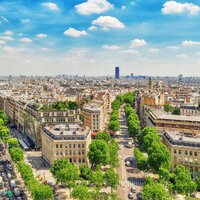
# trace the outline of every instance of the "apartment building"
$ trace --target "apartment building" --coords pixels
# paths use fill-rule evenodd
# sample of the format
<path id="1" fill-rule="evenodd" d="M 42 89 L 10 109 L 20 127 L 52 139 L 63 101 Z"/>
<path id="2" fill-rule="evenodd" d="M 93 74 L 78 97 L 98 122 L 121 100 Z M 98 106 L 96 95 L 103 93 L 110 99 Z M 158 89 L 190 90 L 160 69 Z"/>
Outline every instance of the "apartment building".
<path id="1" fill-rule="evenodd" d="M 91 130 L 87 127 L 82 127 L 76 124 L 72 124 L 64 125 L 60 124 L 62 125 L 49 126 L 45 126 L 42 131 L 41 133 L 42 143 L 42 155 L 45 160 L 51 165 L 52 165 L 54 161 L 58 159 L 65 158 L 69 160 L 69 161 L 78 164 L 76 165 L 80 165 L 83 163 L 89 163 L 88 160 L 88 147 L 91 142 Z"/>
<path id="2" fill-rule="evenodd" d="M 195 133 L 199 133 L 200 129 L 200 117 L 198 116 L 188 116 L 178 115 L 174 115 L 167 113 L 162 110 L 158 109 L 150 108 L 146 106 L 144 106 L 144 115 L 142 119 L 143 126 L 150 126 L 155 127 L 160 134 L 164 133 L 165 131 L 166 130 L 186 132 L 186 133 L 191 132 Z"/>
<path id="3" fill-rule="evenodd" d="M 167 129 L 163 135 L 163 142 L 168 148 L 171 154 L 172 160 L 172 171 L 178 165 L 183 165 L 189 168 L 189 169 L 193 175 L 194 176 L 198 175 L 198 171 L 200 170 L 200 138 L 198 134 L 196 136 L 192 136 L 192 134 L 188 133 L 189 134 L 175 131 L 167 131 Z"/>
<path id="4" fill-rule="evenodd" d="M 80 117 L 80 109 L 62 111 L 53 109 L 48 110 L 48 107 L 47 109 L 43 109 L 42 105 L 34 102 L 27 104 L 26 109 L 25 107 L 25 112 L 24 121 L 25 119 L 24 127 L 24 131 L 27 136 L 32 140 L 35 145 L 36 149 L 41 147 L 41 138 L 40 133 L 42 128 L 46 125 L 54 125 L 63 123 L 64 124 L 80 124 L 82 123 Z"/>
<path id="5" fill-rule="evenodd" d="M 182 104 L 180 106 L 180 113 L 181 115 L 194 116 L 200 116 L 200 113 L 198 104 L 186 103 Z"/>
<path id="6" fill-rule="evenodd" d="M 94 104 L 87 104 L 89 105 L 85 105 L 82 109 L 82 112 L 84 120 L 84 125 L 89 127 L 93 132 L 98 132 L 102 130 L 104 130 L 104 117 L 103 110 L 102 106 L 98 106 Z"/>

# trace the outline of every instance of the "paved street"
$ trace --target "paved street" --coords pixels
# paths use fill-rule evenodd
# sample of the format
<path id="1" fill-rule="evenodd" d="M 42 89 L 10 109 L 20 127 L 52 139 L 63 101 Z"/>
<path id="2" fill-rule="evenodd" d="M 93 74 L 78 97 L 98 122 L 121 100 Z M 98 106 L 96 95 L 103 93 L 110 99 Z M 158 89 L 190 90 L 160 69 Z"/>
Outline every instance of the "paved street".
<path id="1" fill-rule="evenodd" d="M 141 190 L 141 187 L 144 182 L 144 177 L 145 177 L 144 173 L 140 172 L 135 166 L 135 161 L 133 153 L 134 148 L 134 144 L 132 148 L 125 147 L 128 142 L 132 142 L 132 138 L 129 137 L 127 130 L 125 115 L 123 107 L 121 107 L 120 112 L 120 134 L 116 140 L 118 143 L 120 147 L 119 154 L 120 165 L 117 171 L 120 177 L 120 186 L 118 190 L 118 194 L 121 200 L 127 200 L 128 198 L 128 193 L 129 193 L 132 186 L 136 187 L 137 192 Z M 130 167 L 125 166 L 125 159 L 132 161 L 132 163 Z M 137 199 L 135 193 L 134 195 L 134 199 Z"/>

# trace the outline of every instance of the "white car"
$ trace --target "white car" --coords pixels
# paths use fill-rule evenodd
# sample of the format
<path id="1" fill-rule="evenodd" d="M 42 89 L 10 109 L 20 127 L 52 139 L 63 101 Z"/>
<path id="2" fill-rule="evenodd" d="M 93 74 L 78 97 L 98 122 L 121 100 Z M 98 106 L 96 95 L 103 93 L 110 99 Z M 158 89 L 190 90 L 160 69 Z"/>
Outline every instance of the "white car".
<path id="1" fill-rule="evenodd" d="M 131 162 L 130 161 L 126 161 L 125 164 L 127 166 L 131 166 Z"/>
<path id="2" fill-rule="evenodd" d="M 134 195 L 131 191 L 128 195 L 129 200 L 130 199 L 134 199 Z"/>
<path id="3" fill-rule="evenodd" d="M 132 188 L 131 186 L 131 191 L 132 193 L 136 193 L 136 189 L 134 185 Z"/>

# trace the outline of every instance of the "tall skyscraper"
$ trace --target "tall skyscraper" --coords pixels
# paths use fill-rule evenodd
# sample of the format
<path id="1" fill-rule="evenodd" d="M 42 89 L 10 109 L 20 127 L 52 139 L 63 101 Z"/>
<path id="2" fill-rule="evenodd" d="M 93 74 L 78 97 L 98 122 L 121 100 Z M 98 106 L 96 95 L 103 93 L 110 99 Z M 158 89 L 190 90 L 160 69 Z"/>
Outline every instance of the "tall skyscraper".
<path id="1" fill-rule="evenodd" d="M 119 79 L 120 77 L 120 68 L 119 67 L 115 67 L 115 79 Z"/>

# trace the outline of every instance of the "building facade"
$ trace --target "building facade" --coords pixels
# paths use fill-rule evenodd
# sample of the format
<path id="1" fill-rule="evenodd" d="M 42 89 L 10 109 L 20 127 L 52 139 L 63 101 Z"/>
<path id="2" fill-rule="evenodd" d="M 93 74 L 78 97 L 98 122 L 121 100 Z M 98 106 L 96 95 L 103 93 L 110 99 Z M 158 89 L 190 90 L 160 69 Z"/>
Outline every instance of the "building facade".
<path id="1" fill-rule="evenodd" d="M 51 165 L 52 165 L 54 161 L 58 159 L 65 158 L 74 163 L 78 165 L 85 163 L 89 164 L 88 159 L 88 147 L 91 142 L 91 130 L 87 127 L 82 127 L 78 125 L 70 124 L 66 125 L 46 126 L 45 126 L 41 133 L 42 143 L 42 155 L 45 160 Z"/>
<path id="2" fill-rule="evenodd" d="M 166 145 L 168 148 L 171 154 L 172 160 L 172 172 L 176 166 L 179 165 L 183 165 L 187 167 L 193 175 L 194 177 L 198 175 L 198 171 L 200 170 L 200 138 L 198 135 L 194 136 L 191 136 L 191 134 L 185 134 L 178 132 L 170 131 L 166 131 L 163 135 L 163 141 Z"/>

